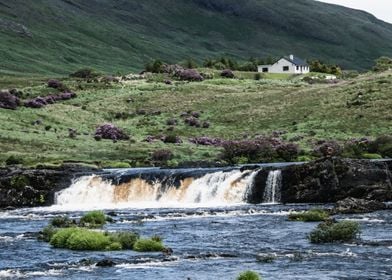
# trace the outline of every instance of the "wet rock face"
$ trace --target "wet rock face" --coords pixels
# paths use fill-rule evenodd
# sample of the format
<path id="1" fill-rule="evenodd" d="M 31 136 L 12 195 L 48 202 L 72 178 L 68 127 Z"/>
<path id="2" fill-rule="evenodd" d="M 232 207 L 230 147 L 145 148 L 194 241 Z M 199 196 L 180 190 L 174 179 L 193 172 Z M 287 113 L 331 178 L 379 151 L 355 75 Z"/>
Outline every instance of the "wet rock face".
<path id="1" fill-rule="evenodd" d="M 380 161 L 356 160 L 333 158 L 329 158 L 308 163 L 303 165 L 290 166 L 282 170 L 282 199 L 284 203 L 329 203 L 338 201 L 349 197 L 380 201 L 387 201 L 392 199 L 392 176 L 390 167 L 391 161 Z"/>
<path id="2" fill-rule="evenodd" d="M 73 178 L 82 174 L 91 174 L 92 170 L 93 169 L 70 165 L 51 169 L 44 168 L 40 169 L 27 169 L 16 167 L 0 168 L 0 208 L 13 207 L 31 207 L 49 205 L 54 204 L 54 196 L 55 192 L 68 187 L 70 185 Z"/>
<path id="3" fill-rule="evenodd" d="M 334 213 L 349 214 L 355 214 L 366 213 L 375 211 L 384 210 L 387 208 L 385 204 L 383 202 L 372 200 L 359 199 L 350 197 L 346 198 L 337 202 L 335 207 L 333 210 Z"/>

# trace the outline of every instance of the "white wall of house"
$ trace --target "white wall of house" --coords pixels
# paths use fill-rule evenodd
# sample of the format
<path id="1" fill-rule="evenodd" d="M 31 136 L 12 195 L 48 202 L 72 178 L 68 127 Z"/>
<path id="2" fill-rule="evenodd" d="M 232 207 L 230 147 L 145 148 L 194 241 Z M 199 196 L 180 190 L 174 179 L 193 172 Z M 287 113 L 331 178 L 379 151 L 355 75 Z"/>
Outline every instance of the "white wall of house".
<path id="1" fill-rule="evenodd" d="M 310 72 L 309 67 L 307 66 L 298 66 L 292 63 L 284 58 L 282 58 L 274 64 L 272 65 L 262 65 L 258 66 L 258 72 L 267 72 L 264 70 L 268 69 L 268 73 L 274 73 L 285 74 L 283 73 L 292 74 L 305 74 Z"/>

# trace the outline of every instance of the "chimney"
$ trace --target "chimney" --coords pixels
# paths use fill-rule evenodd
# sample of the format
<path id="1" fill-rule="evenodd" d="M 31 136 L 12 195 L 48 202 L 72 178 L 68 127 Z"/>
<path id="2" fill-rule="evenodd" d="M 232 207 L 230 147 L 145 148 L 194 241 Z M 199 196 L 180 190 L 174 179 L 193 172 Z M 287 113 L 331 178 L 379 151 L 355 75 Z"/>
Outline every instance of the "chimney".
<path id="1" fill-rule="evenodd" d="M 292 54 L 288 57 L 290 57 L 290 60 L 294 60 L 294 55 Z"/>

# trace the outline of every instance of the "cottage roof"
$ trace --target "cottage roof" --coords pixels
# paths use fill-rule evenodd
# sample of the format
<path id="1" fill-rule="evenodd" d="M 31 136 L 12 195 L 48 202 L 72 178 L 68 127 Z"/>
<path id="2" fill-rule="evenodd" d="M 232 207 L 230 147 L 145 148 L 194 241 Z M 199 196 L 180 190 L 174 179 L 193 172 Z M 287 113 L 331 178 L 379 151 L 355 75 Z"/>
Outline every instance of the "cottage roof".
<path id="1" fill-rule="evenodd" d="M 283 58 L 294 64 L 298 66 L 308 66 L 307 62 L 298 57 L 294 56 L 287 56 L 283 57 Z"/>

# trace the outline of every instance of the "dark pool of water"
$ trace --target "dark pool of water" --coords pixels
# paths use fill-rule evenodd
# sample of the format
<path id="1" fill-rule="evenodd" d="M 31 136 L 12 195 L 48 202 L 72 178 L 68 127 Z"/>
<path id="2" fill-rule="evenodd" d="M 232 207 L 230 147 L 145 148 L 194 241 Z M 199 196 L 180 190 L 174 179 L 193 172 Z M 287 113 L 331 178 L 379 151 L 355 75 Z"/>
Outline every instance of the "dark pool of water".
<path id="1" fill-rule="evenodd" d="M 311 206 L 305 205 L 271 206 L 261 205 L 245 205 L 225 208 L 177 209 L 127 209 L 115 210 L 117 216 L 113 218 L 118 222 L 107 225 L 106 230 L 131 230 L 139 232 L 143 236 L 160 235 L 164 237 L 165 245 L 173 249 L 173 255 L 168 257 L 160 253 L 137 253 L 132 251 L 110 252 L 76 252 L 67 250 L 53 249 L 49 244 L 37 241 L 29 232 L 37 232 L 47 225 L 50 219 L 60 213 L 42 209 L 28 209 L 0 212 L 0 278 L 62 279 L 234 279 L 243 270 L 253 270 L 259 272 L 266 279 L 392 279 L 392 246 L 387 243 L 378 246 L 343 244 L 316 245 L 309 243 L 306 236 L 318 223 L 287 222 L 287 211 L 294 209 L 301 210 Z M 392 211 L 382 211 L 370 214 L 338 216 L 337 219 L 353 219 L 359 221 L 362 229 L 362 239 L 366 241 L 379 241 L 392 240 Z M 95 267 L 94 263 L 106 258 L 113 259 L 118 265 L 108 268 Z M 274 254 L 277 258 L 271 263 L 258 262 L 258 255 Z M 76 218 L 81 216 L 83 212 L 66 212 L 71 216 Z"/>

